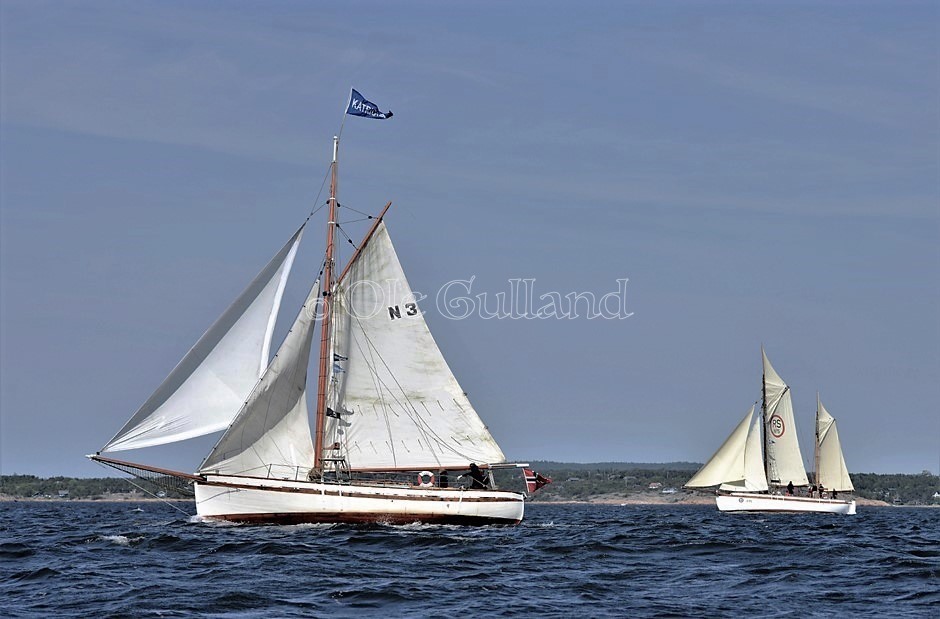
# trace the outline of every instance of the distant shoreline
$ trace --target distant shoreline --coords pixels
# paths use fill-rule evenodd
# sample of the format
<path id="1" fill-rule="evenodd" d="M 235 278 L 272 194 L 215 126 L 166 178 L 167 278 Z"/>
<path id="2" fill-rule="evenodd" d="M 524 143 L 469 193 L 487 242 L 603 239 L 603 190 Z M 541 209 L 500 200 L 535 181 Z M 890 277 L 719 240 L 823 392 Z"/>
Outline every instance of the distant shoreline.
<path id="1" fill-rule="evenodd" d="M 575 465 L 564 469 L 564 463 L 533 463 L 546 478 L 555 480 L 531 497 L 533 503 L 546 503 L 650 505 L 675 504 L 714 504 L 714 493 L 700 490 L 692 491 L 683 487 L 693 473 L 689 470 L 655 469 L 628 469 L 610 468 L 615 464 Z M 142 488 L 128 478 L 118 477 L 86 478 L 70 478 L 64 477 L 40 478 L 33 475 L 0 475 L 0 501 L 21 500 L 71 500 L 120 502 L 158 500 L 157 491 L 163 489 L 171 497 L 189 497 L 159 486 Z M 854 474 L 855 493 L 838 493 L 842 499 L 853 495 L 858 505 L 940 505 L 940 478 L 924 470 L 920 475 L 904 474 L 888 475 Z M 520 475 L 503 476 L 500 482 L 502 488 L 523 492 Z M 695 466 L 687 463 L 673 463 L 672 466 Z M 597 469 L 585 469 L 584 466 L 604 466 Z"/>
<path id="2" fill-rule="evenodd" d="M 0 503 L 13 502 L 58 503 L 127 503 L 150 502 L 171 502 L 175 503 L 184 502 L 192 502 L 194 499 L 163 498 L 147 497 L 129 497 L 88 498 L 86 497 L 79 498 L 39 497 L 15 497 L 7 495 L 0 495 Z"/>
<path id="3" fill-rule="evenodd" d="M 592 504 L 629 506 L 630 505 L 668 505 L 691 506 L 709 506 L 715 504 L 715 497 L 711 495 L 685 495 L 678 497 L 674 495 L 658 496 L 643 495 L 623 497 L 601 496 L 595 498 L 582 500 L 539 500 L 531 501 L 532 504 Z M 859 497 L 853 497 L 858 506 L 879 507 L 940 507 L 940 505 L 892 505 L 887 502 Z"/>
<path id="4" fill-rule="evenodd" d="M 540 500 L 526 501 L 531 505 L 609 505 L 632 506 L 714 506 L 714 497 L 705 495 L 663 496 L 648 496 L 622 497 L 600 496 L 595 498 L 582 500 Z M 156 498 L 152 497 L 117 496 L 102 498 L 14 497 L 7 495 L 0 495 L 0 502 L 60 503 L 111 503 L 115 504 L 138 503 L 191 503 L 193 499 Z M 940 505 L 893 505 L 886 502 L 859 497 L 855 497 L 857 504 L 864 507 L 938 508 Z"/>

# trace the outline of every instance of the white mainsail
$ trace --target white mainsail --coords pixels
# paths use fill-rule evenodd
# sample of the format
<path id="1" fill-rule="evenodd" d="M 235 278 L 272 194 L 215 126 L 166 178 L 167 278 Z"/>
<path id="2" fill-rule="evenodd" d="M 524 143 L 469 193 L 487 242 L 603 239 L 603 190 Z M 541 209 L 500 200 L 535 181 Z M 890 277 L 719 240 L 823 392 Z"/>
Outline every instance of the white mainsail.
<path id="1" fill-rule="evenodd" d="M 745 490 L 758 492 L 767 490 L 767 483 L 763 468 L 763 462 L 761 453 L 759 419 L 754 418 L 754 406 L 748 412 L 732 433 L 703 467 L 687 482 L 684 486 L 698 488 L 720 485 L 726 490 Z"/>
<path id="2" fill-rule="evenodd" d="M 293 236 L 232 304 L 201 337 L 158 388 L 116 435 L 103 447 L 101 451 L 119 451 L 169 443 L 220 431 L 228 426 L 267 366 L 271 339 L 284 289 L 304 229 L 302 225 Z"/>
<path id="3" fill-rule="evenodd" d="M 808 482 L 798 441 L 796 430 L 790 391 L 788 386 L 772 367 L 766 354 L 762 348 L 765 404 L 764 415 L 764 429 L 766 441 L 766 472 L 769 483 L 785 485 L 791 482 L 796 486 L 806 486 Z"/>
<path id="4" fill-rule="evenodd" d="M 277 353 L 234 420 L 200 467 L 200 474 L 244 475 L 262 477 L 305 479 L 314 459 L 306 399 L 306 386 L 312 336 L 320 287 L 318 279 L 311 290 L 304 305 Z"/>
<path id="5" fill-rule="evenodd" d="M 816 434 L 818 457 L 817 483 L 821 483 L 826 489 L 838 491 L 854 491 L 854 486 L 849 475 L 845 462 L 839 438 L 835 420 L 828 412 L 819 400 L 817 400 Z"/>
<path id="6" fill-rule="evenodd" d="M 352 470 L 427 469 L 466 467 L 468 463 L 500 463 L 506 458 L 472 406 L 443 357 L 430 332 L 406 278 L 383 221 L 376 228 L 374 233 L 334 290 L 332 297 L 333 325 L 333 359 L 328 400 L 330 406 L 324 432 L 324 445 L 339 443 Z"/>

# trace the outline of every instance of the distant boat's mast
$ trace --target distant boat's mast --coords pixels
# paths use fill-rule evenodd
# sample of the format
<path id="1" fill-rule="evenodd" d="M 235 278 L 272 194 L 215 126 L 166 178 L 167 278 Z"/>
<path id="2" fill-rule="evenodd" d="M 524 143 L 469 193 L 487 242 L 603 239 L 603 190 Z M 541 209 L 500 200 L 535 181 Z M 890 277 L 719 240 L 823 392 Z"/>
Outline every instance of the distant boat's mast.
<path id="1" fill-rule="evenodd" d="M 328 379 L 330 342 L 332 280 L 334 264 L 334 231 L 336 224 L 336 199 L 338 179 L 338 152 L 339 136 L 333 136 L 333 155 L 331 167 L 331 174 L 326 253 L 322 290 L 323 299 L 322 308 L 320 358 L 314 444 L 315 451 L 314 470 L 318 471 L 322 469 L 321 463 L 323 447 L 323 436 L 326 407 L 326 395 Z"/>
<path id="2" fill-rule="evenodd" d="M 815 442 L 814 465 L 814 482 L 818 488 L 819 482 L 820 445 L 819 428 L 819 413 L 820 405 L 819 392 L 817 392 L 817 404 L 815 426 Z"/>
<path id="3" fill-rule="evenodd" d="M 768 444 L 766 414 L 767 409 L 766 388 L 766 374 L 762 371 L 762 396 L 761 419 L 763 446 L 763 451 L 762 455 L 764 463 L 765 475 L 769 485 L 772 478 L 769 468 L 768 451 Z M 762 349 L 762 363 L 764 354 Z"/>

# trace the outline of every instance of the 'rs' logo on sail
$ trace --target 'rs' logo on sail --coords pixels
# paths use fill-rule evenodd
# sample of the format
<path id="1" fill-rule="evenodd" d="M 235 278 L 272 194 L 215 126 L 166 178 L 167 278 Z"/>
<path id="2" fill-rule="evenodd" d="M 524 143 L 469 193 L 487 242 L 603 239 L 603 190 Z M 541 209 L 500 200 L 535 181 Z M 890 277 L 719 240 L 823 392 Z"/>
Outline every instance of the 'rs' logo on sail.
<path id="1" fill-rule="evenodd" d="M 397 305 L 395 306 L 389 306 L 388 310 L 391 321 L 397 318 L 402 318 L 401 308 Z M 418 314 L 416 303 L 404 303 L 405 312 L 405 316 L 414 316 Z"/>

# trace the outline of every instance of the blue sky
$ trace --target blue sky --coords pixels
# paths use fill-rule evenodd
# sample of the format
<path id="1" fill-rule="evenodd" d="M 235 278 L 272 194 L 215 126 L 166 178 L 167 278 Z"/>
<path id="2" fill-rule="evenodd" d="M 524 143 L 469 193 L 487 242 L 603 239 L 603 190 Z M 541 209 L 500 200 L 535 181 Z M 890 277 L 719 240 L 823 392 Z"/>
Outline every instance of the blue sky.
<path id="1" fill-rule="evenodd" d="M 940 469 L 940 91 L 940 17 L 937 3 L 754 3 L 750 2 L 483 3 L 461 6 L 436 3 L 184 2 L 3 2 L 0 14 L 0 472 L 93 475 L 105 473 L 81 458 L 106 442 L 314 207 L 350 86 L 396 115 L 391 121 L 347 120 L 341 151 L 340 201 L 370 213 L 393 201 L 387 222 L 413 287 L 431 295 L 448 280 L 475 277 L 473 293 L 507 291 L 509 278 L 535 278 L 538 291 L 608 293 L 628 277 L 626 320 L 446 320 L 425 301 L 428 321 L 451 366 L 509 458 L 586 461 L 705 461 L 759 394 L 761 343 L 792 390 L 805 455 L 809 457 L 816 389 L 838 421 L 850 471 L 903 472 Z M 283 322 L 293 315 L 323 255 L 323 224 L 309 229 L 285 302 Z M 206 439 L 167 452 L 172 464 L 191 470 L 208 450 Z"/>

